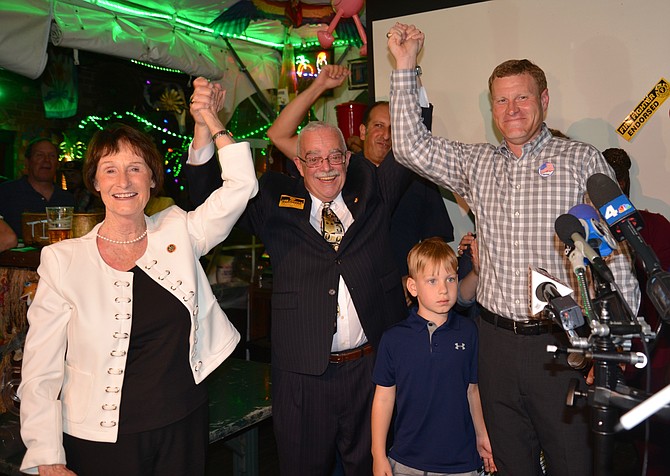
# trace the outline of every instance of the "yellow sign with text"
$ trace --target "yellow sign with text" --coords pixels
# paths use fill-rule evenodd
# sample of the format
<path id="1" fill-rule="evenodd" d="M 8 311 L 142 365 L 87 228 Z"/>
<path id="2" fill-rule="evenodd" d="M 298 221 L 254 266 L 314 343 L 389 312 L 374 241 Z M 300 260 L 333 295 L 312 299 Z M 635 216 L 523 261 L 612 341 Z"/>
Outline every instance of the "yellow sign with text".
<path id="1" fill-rule="evenodd" d="M 655 86 L 625 119 L 617 129 L 617 131 L 625 140 L 630 141 L 642 127 L 653 115 L 670 94 L 670 84 L 662 77 Z"/>

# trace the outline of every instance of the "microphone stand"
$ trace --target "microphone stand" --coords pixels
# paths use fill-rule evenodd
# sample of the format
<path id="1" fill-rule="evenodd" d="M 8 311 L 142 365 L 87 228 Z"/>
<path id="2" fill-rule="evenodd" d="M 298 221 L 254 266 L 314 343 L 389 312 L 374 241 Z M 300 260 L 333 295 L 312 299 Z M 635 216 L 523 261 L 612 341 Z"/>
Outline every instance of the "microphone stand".
<path id="1" fill-rule="evenodd" d="M 582 293 L 584 304 L 589 314 L 587 320 L 591 329 L 591 334 L 582 348 L 572 349 L 547 349 L 556 352 L 582 352 L 593 357 L 594 384 L 584 392 L 579 391 L 579 379 L 573 379 L 569 388 L 566 404 L 572 406 L 576 397 L 586 397 L 589 405 L 592 409 L 590 416 L 591 428 L 594 435 L 594 476 L 612 476 L 615 435 L 620 429 L 618 408 L 631 409 L 648 397 L 648 393 L 628 387 L 624 384 L 623 373 L 619 366 L 625 355 L 617 351 L 617 342 L 632 335 L 652 335 L 650 328 L 642 319 L 634 316 L 619 293 L 613 290 L 611 284 L 599 279 L 596 273 L 592 273 L 596 297 L 592 303 L 587 293 Z M 570 338 L 572 333 L 558 317 L 564 311 L 558 301 L 548 303 L 549 313 L 563 328 Z M 669 417 L 670 407 L 666 407 Z M 642 365 L 646 365 L 646 359 Z"/>
<path id="2" fill-rule="evenodd" d="M 615 391 L 620 380 L 621 371 L 617 365 L 605 360 L 596 360 L 593 365 L 594 373 L 594 392 L 589 400 L 592 408 L 591 419 L 591 428 L 595 436 L 594 455 L 594 476 L 611 476 L 613 472 L 614 436 L 618 419 L 618 414 L 607 401 L 603 401 L 597 398 L 597 393 L 601 388 L 609 392 Z M 593 340 L 593 346 L 595 350 L 604 353 L 612 353 L 617 351 L 610 337 L 597 336 Z M 610 320 L 606 303 L 600 312 L 600 322 L 605 325 Z"/>

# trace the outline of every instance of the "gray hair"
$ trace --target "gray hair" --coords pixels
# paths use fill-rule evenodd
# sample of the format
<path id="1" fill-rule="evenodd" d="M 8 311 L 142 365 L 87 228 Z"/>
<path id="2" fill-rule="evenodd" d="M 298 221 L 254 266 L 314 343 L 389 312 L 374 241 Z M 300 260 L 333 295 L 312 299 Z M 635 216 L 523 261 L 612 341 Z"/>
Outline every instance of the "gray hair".
<path id="1" fill-rule="evenodd" d="M 343 135 L 341 130 L 337 126 L 321 121 L 311 121 L 299 132 L 298 136 L 297 155 L 300 156 L 302 155 L 302 134 L 306 132 L 316 132 L 322 130 L 332 130 L 337 134 L 340 145 L 342 152 L 347 150 L 346 142 Z"/>

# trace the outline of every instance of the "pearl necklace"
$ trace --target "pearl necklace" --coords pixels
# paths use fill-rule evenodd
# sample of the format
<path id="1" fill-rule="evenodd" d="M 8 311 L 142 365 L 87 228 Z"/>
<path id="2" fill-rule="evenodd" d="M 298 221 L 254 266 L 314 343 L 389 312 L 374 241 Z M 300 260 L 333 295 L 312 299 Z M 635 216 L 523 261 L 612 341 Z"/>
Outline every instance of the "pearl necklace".
<path id="1" fill-rule="evenodd" d="M 138 242 L 142 240 L 147 234 L 147 230 L 145 228 L 145 230 L 141 235 L 134 239 L 125 241 L 118 240 L 114 240 L 97 233 L 97 237 L 114 244 L 130 244 Z"/>

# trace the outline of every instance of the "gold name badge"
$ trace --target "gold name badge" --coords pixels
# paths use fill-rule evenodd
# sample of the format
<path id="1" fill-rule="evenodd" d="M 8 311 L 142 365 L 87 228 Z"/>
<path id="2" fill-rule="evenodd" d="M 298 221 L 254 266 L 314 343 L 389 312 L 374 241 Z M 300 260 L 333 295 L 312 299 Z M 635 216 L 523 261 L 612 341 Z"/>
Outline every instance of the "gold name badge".
<path id="1" fill-rule="evenodd" d="M 299 209 L 300 210 L 304 209 L 305 203 L 305 198 L 292 197 L 287 195 L 281 195 L 279 202 L 279 207 Z"/>

